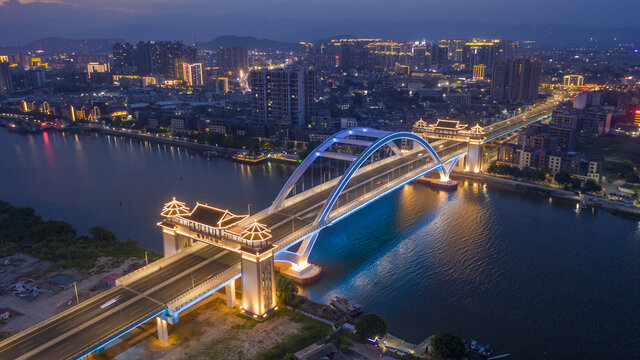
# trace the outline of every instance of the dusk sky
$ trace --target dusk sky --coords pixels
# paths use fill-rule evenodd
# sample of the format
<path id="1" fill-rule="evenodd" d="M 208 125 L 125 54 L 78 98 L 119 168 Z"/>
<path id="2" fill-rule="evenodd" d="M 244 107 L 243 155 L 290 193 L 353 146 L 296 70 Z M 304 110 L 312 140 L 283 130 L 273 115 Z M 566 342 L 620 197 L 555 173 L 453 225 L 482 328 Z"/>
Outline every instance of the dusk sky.
<path id="1" fill-rule="evenodd" d="M 194 38 L 207 39 L 226 34 L 259 36 L 291 41 L 346 33 L 388 37 L 397 36 L 410 37 L 423 35 L 419 24 L 425 24 L 425 33 L 434 30 L 427 27 L 434 22 L 448 23 L 473 22 L 494 26 L 557 25 L 569 25 L 585 28 L 639 26 L 640 0 L 616 0 L 612 1 L 592 0 L 539 0 L 535 1 L 515 0 L 310 0 L 150 0 L 48 0 L 35 2 L 27 0 L 0 0 L 0 44 L 13 44 L 47 36 L 74 37 L 142 37 L 166 30 L 165 36 L 172 34 L 177 38 Z M 457 29 L 452 25 L 452 37 Z M 403 27 L 410 22 L 414 27 Z M 404 32 L 397 31 L 402 26 Z"/>

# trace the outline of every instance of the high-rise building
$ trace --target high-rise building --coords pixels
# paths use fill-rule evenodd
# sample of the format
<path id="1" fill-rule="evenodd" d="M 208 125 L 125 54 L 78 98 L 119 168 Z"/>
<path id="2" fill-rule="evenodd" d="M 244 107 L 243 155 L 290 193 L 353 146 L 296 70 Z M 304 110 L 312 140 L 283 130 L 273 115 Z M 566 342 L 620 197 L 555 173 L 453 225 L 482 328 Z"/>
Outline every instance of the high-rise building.
<path id="1" fill-rule="evenodd" d="M 441 44 L 433 44 L 432 53 L 432 63 L 436 64 L 437 65 L 443 65 L 447 63 L 448 61 L 448 45 L 440 43 Z"/>
<path id="2" fill-rule="evenodd" d="M 315 70 L 293 69 L 259 70 L 249 72 L 249 83 L 252 93 L 252 117 L 254 121 L 266 124 L 272 124 L 280 128 L 291 126 L 301 126 L 308 122 L 315 111 Z"/>
<path id="3" fill-rule="evenodd" d="M 135 55 L 136 57 L 134 46 L 128 43 L 116 43 L 113 47 L 113 66 L 118 72 L 125 73 L 132 73 L 135 67 Z"/>
<path id="4" fill-rule="evenodd" d="M 222 68 L 226 72 L 230 72 L 235 75 L 239 76 L 241 72 L 246 73 L 249 67 L 248 58 L 248 52 L 247 48 L 239 47 L 221 47 L 217 49 L 216 57 L 216 61 L 218 66 Z"/>
<path id="5" fill-rule="evenodd" d="M 537 98 L 540 81 L 541 65 L 539 61 L 525 57 L 513 59 L 508 59 L 505 61 L 497 61 L 494 66 L 492 74 L 492 80 L 491 95 L 494 100 L 500 102 L 508 101 L 523 102 L 529 102 L 533 101 Z"/>
<path id="6" fill-rule="evenodd" d="M 12 77 L 9 66 L 10 64 L 7 62 L 2 61 L 0 64 L 0 94 L 7 94 L 13 92 L 13 84 Z"/>
<path id="7" fill-rule="evenodd" d="M 472 41 L 466 42 L 462 48 L 462 61 L 468 69 L 473 69 L 474 65 L 482 64 L 486 65 L 490 72 L 493 67 L 495 61 L 505 61 L 516 56 L 517 54 L 519 45 L 509 40 L 485 39 L 473 39 Z"/>
<path id="8" fill-rule="evenodd" d="M 214 86 L 214 93 L 219 94 L 225 94 L 229 92 L 228 79 L 227 77 L 216 77 L 218 78 L 213 78 Z"/>
<path id="9" fill-rule="evenodd" d="M 474 39 L 474 41 L 466 42 L 462 49 L 462 61 L 467 69 L 473 69 L 475 65 L 484 64 L 489 66 L 493 66 L 496 50 L 497 40 L 484 40 Z"/>
<path id="10" fill-rule="evenodd" d="M 180 77 L 180 63 L 194 63 L 196 56 L 195 48 L 185 48 L 181 42 L 160 41 L 162 42 L 148 41 L 150 42 L 139 42 L 136 47 L 135 56 L 135 63 L 138 75 L 161 75 L 171 78 L 176 78 Z"/>
<path id="11" fill-rule="evenodd" d="M 183 73 L 182 78 L 189 86 L 203 86 L 203 80 L 202 65 L 201 63 L 191 64 L 183 63 L 182 65 L 183 69 Z"/>
<path id="12" fill-rule="evenodd" d="M 486 65 L 482 64 L 477 64 L 479 65 L 474 65 L 473 70 L 473 79 L 476 80 L 483 80 L 485 79 L 485 75 Z"/>

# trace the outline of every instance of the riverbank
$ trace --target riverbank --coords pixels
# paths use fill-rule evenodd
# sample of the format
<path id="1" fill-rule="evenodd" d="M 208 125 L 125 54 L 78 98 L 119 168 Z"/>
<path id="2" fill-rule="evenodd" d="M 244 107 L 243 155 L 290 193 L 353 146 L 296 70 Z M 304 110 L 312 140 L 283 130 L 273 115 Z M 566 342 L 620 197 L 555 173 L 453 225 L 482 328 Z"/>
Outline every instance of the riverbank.
<path id="1" fill-rule="evenodd" d="M 137 269 L 145 264 L 145 260 L 133 257 L 122 258 L 104 257 L 99 258 L 93 268 L 84 270 L 72 268 L 63 268 L 50 261 L 38 259 L 28 255 L 19 253 L 9 256 L 0 258 L 0 308 L 6 309 L 9 313 L 9 318 L 0 323 L 0 339 L 24 330 L 76 305 L 78 299 L 81 303 L 108 289 L 111 285 L 108 281 L 133 269 Z"/>
<path id="2" fill-rule="evenodd" d="M 574 201 L 581 204 L 584 200 L 585 205 L 605 210 L 614 215 L 636 219 L 640 219 L 640 208 L 635 206 L 598 197 L 586 194 L 577 195 L 574 192 L 542 185 L 512 179 L 504 178 L 478 173 L 468 173 L 454 172 L 451 178 L 484 182 L 510 189 L 518 191 L 523 191 L 534 192 L 546 196 L 567 201 Z"/>
<path id="3" fill-rule="evenodd" d="M 232 159 L 235 162 L 251 165 L 258 165 L 267 161 L 287 164 L 292 165 L 296 165 L 300 162 L 298 158 L 278 152 L 271 152 L 267 154 L 255 156 L 248 155 L 244 155 L 248 150 L 203 144 L 190 141 L 168 137 L 162 134 L 147 134 L 132 130 L 120 130 L 112 128 L 97 127 L 91 126 L 79 126 L 75 127 L 59 128 L 58 131 L 75 133 L 92 132 L 101 135 L 107 135 L 133 139 L 147 142 L 180 147 L 197 153 L 206 157 L 214 157 L 219 156 Z"/>

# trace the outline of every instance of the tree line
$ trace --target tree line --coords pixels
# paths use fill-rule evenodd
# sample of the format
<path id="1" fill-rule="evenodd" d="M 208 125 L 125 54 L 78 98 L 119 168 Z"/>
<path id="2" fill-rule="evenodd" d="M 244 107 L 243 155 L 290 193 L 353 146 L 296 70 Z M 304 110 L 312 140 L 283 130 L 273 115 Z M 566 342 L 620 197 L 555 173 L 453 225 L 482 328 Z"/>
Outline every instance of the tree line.
<path id="1" fill-rule="evenodd" d="M 76 229 L 67 222 L 54 220 L 43 220 L 41 216 L 37 215 L 33 208 L 15 206 L 0 200 L 0 256 L 5 257 L 20 252 L 42 259 L 51 261 L 59 266 L 72 268 L 89 269 L 93 267 L 97 259 L 102 256 L 119 257 L 136 257 L 143 258 L 146 251 L 150 261 L 159 258 L 160 254 L 143 248 L 136 242 L 129 239 L 125 241 L 118 239 L 114 233 L 103 227 L 94 227 L 90 229 L 88 235 L 78 235 Z"/>

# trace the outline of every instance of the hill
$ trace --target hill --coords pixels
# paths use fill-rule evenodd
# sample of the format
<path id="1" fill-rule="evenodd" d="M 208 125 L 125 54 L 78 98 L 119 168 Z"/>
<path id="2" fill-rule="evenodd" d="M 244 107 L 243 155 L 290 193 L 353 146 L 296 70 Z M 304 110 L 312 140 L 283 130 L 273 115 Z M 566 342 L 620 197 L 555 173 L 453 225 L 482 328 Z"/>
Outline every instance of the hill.
<path id="1" fill-rule="evenodd" d="M 74 53 L 85 54 L 110 54 L 112 51 L 113 44 L 125 41 L 122 39 L 91 39 L 83 40 L 49 37 L 32 41 L 24 45 L 20 46 L 1 48 L 5 50 L 24 51 L 36 51 L 40 50 L 50 54 Z"/>
<path id="2" fill-rule="evenodd" d="M 210 49 L 216 49 L 220 47 L 230 47 L 234 46 L 243 47 L 250 49 L 267 50 L 279 50 L 283 51 L 296 50 L 300 49 L 300 45 L 298 43 L 290 42 L 284 42 L 247 36 L 244 36 L 224 35 L 207 42 L 198 43 L 198 47 Z"/>

